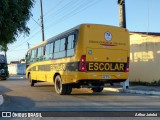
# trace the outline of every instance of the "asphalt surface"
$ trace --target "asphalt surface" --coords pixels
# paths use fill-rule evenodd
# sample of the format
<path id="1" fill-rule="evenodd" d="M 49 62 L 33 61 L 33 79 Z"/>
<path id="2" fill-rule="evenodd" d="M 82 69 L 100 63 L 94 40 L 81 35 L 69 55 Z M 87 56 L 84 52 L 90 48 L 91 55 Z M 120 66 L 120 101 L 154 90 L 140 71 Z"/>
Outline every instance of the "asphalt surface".
<path id="1" fill-rule="evenodd" d="M 121 85 L 117 84 L 115 85 L 106 87 L 104 90 L 113 92 L 117 92 L 124 93 L 124 92 L 127 93 L 139 94 L 154 95 L 160 96 L 160 86 L 150 86 L 134 85 L 130 85 L 128 88 L 124 89 L 123 88 Z M 8 79 L 25 79 L 25 75 L 14 75 L 16 76 L 12 76 Z M 4 102 L 3 94 L 2 96 L 0 93 L 0 104 L 1 106 Z M 1 94 L 1 90 L 0 92 Z"/>

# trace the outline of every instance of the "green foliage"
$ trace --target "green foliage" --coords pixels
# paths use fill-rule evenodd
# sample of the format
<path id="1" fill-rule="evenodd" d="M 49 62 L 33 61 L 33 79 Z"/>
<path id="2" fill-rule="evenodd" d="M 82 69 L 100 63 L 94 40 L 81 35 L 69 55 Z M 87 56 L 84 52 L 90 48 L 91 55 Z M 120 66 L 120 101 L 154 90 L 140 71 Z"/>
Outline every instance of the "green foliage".
<path id="1" fill-rule="evenodd" d="M 1 47 L 1 51 L 7 52 L 8 49 L 7 44 L 5 44 Z"/>
<path id="2" fill-rule="evenodd" d="M 34 2 L 34 0 L 0 0 L 0 45 L 1 45 L 5 48 L 8 43 L 12 43 L 17 40 L 16 39 L 18 35 L 24 33 L 25 35 L 29 35 L 29 30 L 30 30 L 26 25 L 29 19 L 32 15 L 30 11 L 33 6 Z"/>

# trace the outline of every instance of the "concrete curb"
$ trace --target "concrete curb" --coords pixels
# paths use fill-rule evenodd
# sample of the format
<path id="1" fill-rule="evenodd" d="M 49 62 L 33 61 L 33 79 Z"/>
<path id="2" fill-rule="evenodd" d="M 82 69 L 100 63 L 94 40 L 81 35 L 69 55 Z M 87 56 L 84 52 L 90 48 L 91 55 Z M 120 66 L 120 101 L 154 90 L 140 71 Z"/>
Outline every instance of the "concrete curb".
<path id="1" fill-rule="evenodd" d="M 160 95 L 160 92 L 156 91 L 152 91 L 138 90 L 132 90 L 128 89 L 124 90 L 121 88 L 104 88 L 104 90 L 114 92 L 122 92 L 129 93 L 140 94 L 153 95 Z"/>
<path id="2" fill-rule="evenodd" d="M 126 90 L 123 92 L 130 93 L 142 94 L 151 95 L 160 95 L 160 92 L 156 91 L 150 91 L 136 90 Z"/>
<path id="3" fill-rule="evenodd" d="M 4 96 L 0 95 L 0 105 L 2 105 L 4 101 L 3 97 Z"/>

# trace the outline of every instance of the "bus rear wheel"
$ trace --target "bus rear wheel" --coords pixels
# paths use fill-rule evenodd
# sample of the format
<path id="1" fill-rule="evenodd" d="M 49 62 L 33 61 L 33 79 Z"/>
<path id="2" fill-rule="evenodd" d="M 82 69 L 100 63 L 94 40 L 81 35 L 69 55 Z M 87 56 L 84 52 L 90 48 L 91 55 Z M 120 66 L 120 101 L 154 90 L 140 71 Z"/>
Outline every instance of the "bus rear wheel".
<path id="1" fill-rule="evenodd" d="M 31 74 L 29 74 L 29 78 L 30 86 L 32 86 L 33 87 L 36 82 L 37 81 L 33 80 L 32 81 Z"/>
<path id="2" fill-rule="evenodd" d="M 61 75 L 57 75 L 55 78 L 55 89 L 56 93 L 58 93 L 60 95 L 69 95 L 72 91 L 72 87 L 73 86 L 69 85 L 62 84 L 62 80 L 60 76 Z"/>
<path id="3" fill-rule="evenodd" d="M 103 91 L 103 87 L 98 87 L 90 89 L 94 92 L 102 92 Z"/>

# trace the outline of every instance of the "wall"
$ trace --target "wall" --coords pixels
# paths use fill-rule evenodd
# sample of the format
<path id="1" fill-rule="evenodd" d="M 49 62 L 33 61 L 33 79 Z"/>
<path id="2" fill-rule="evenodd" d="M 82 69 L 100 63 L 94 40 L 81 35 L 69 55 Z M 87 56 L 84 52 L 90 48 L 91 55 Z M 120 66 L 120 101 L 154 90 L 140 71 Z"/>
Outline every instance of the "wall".
<path id="1" fill-rule="evenodd" d="M 26 71 L 25 73 L 26 68 L 26 64 L 24 63 L 20 64 L 12 64 L 8 65 L 8 70 L 10 75 L 25 75 Z"/>
<path id="2" fill-rule="evenodd" d="M 135 81 L 150 82 L 159 81 L 160 79 L 160 43 L 160 36 L 155 36 L 139 34 L 131 34 L 130 37 L 130 73 L 129 75 L 130 81 Z"/>

